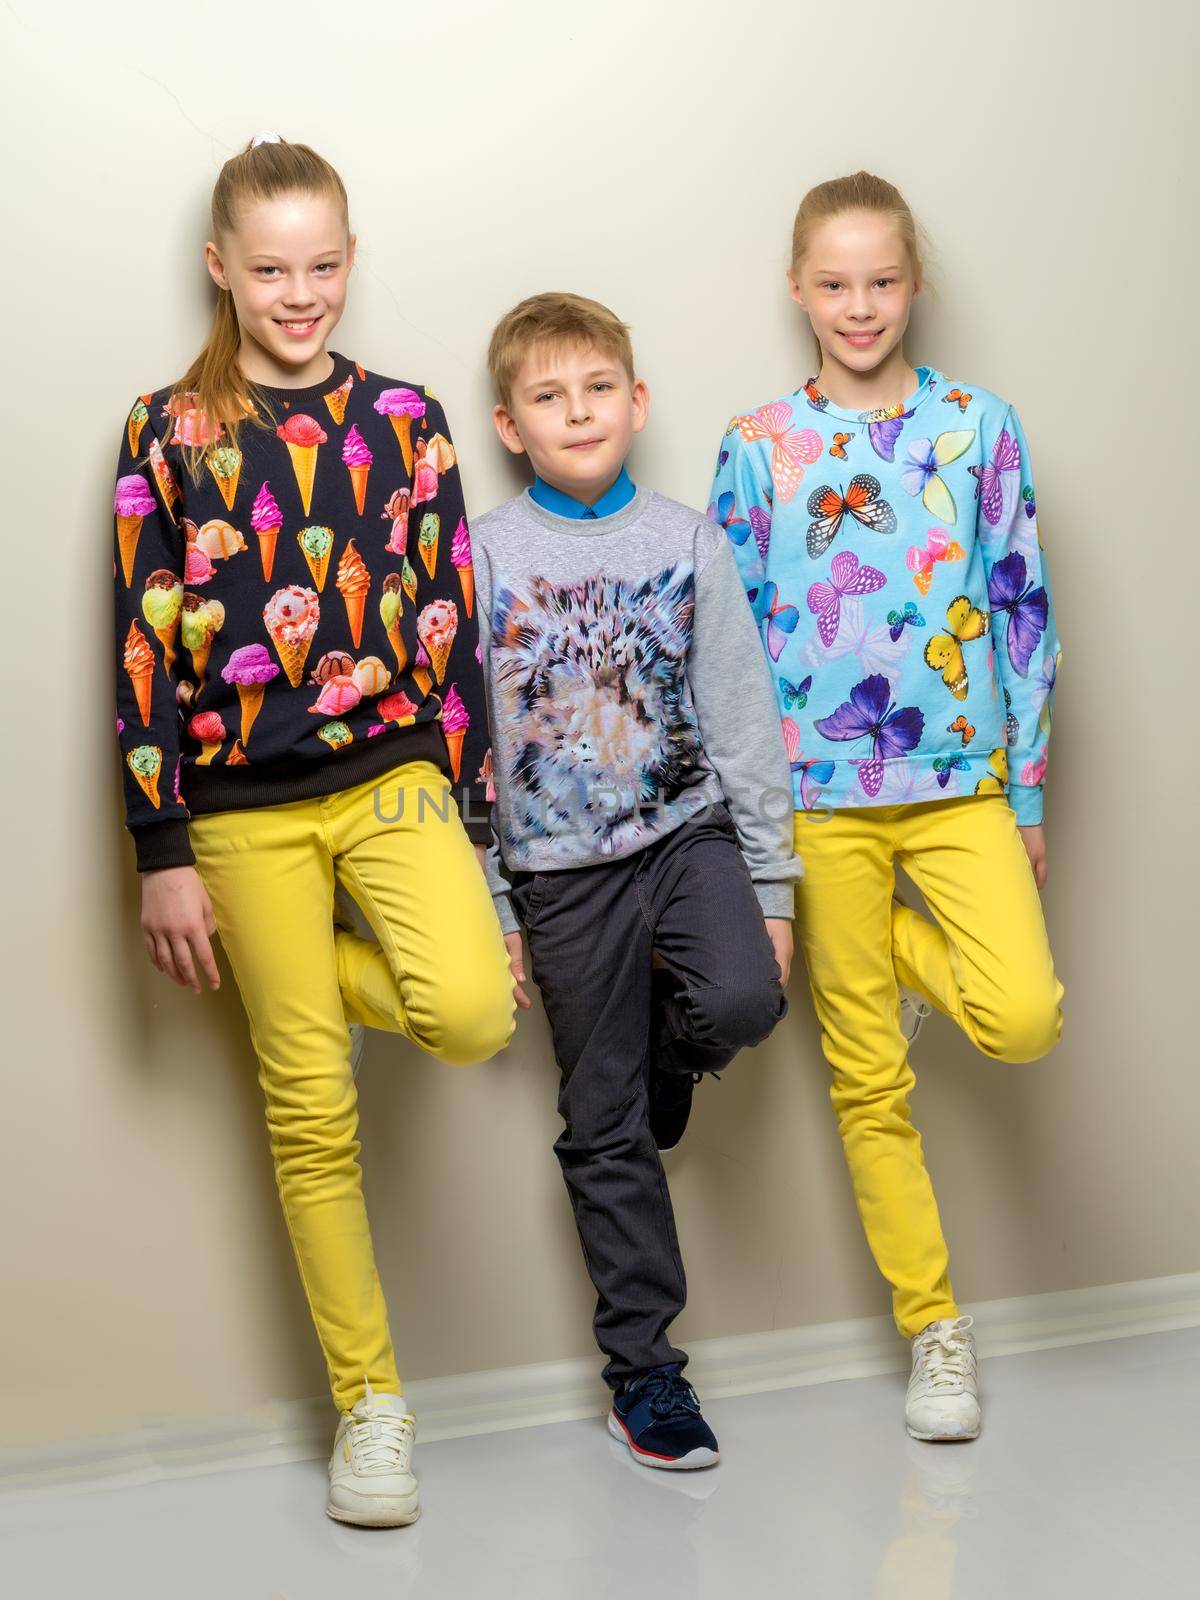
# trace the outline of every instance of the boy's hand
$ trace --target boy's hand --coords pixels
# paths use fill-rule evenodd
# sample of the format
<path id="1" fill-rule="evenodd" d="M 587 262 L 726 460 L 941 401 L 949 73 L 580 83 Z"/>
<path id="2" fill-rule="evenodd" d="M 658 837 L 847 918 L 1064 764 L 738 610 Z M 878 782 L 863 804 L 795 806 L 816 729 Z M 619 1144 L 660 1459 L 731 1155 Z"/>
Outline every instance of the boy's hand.
<path id="1" fill-rule="evenodd" d="M 765 924 L 781 974 L 781 986 L 785 988 L 789 980 L 793 949 L 793 932 L 792 923 L 790 919 L 764 918 Z"/>
<path id="2" fill-rule="evenodd" d="M 1040 892 L 1046 884 L 1048 873 L 1044 827 L 1040 824 L 1034 825 L 1019 826 L 1019 830 L 1033 870 L 1036 886 Z"/>
<path id="3" fill-rule="evenodd" d="M 196 868 L 188 866 L 154 870 L 142 874 L 142 904 L 141 925 L 145 944 L 152 964 L 181 987 L 190 987 L 197 995 L 202 991 L 197 969 L 205 976 L 212 990 L 220 989 L 220 979 L 210 940 L 216 930 L 210 901 Z"/>
<path id="4" fill-rule="evenodd" d="M 481 870 L 485 870 L 485 865 L 487 853 L 487 847 L 476 843 L 473 847 Z"/>
<path id="5" fill-rule="evenodd" d="M 522 1009 L 530 1009 L 532 1002 L 522 985 L 527 981 L 524 966 L 522 935 L 518 932 L 504 934 L 504 943 L 510 959 L 510 969 L 514 980 L 513 991 L 518 1007 Z"/>

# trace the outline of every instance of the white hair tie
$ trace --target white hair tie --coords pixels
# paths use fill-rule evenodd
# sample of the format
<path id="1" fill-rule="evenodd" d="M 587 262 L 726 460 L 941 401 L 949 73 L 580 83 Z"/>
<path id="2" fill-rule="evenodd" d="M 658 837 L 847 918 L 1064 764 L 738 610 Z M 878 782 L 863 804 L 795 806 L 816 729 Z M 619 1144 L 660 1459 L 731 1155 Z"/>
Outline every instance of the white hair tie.
<path id="1" fill-rule="evenodd" d="M 264 130 L 257 134 L 251 141 L 251 149 L 265 143 L 281 143 L 283 142 L 279 134 L 270 130 Z"/>

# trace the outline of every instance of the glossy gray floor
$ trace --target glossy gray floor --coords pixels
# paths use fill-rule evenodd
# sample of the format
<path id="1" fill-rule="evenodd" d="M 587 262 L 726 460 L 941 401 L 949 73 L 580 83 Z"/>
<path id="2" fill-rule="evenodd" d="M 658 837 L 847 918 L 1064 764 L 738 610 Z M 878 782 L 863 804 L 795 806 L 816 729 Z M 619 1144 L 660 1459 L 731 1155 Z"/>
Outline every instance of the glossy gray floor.
<path id="1" fill-rule="evenodd" d="M 975 1445 L 937 1446 L 913 1444 L 902 1431 L 902 1380 L 884 1377 L 725 1400 L 705 1407 L 722 1441 L 723 1463 L 709 1472 L 674 1476 L 636 1467 L 596 1420 L 418 1446 L 426 1511 L 413 1528 L 375 1534 L 339 1527 L 322 1516 L 324 1468 L 315 1462 L 0 1506 L 0 1565 L 6 1593 L 22 1600 L 323 1600 L 492 1599 L 742 1600 L 811 1594 L 846 1600 L 1095 1600 L 1200 1596 L 1200 1329 L 1020 1355 L 984 1363 L 986 1427 Z"/>

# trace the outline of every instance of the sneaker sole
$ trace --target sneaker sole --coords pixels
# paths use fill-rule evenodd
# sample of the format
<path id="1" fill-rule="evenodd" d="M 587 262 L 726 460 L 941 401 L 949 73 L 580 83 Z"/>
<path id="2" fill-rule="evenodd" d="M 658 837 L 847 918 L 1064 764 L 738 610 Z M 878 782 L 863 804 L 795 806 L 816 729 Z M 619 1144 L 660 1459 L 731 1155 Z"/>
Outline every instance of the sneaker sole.
<path id="1" fill-rule="evenodd" d="M 945 1429 L 931 1432 L 918 1432 L 912 1426 L 907 1426 L 907 1431 L 910 1437 L 921 1442 L 945 1442 L 952 1443 L 973 1441 L 979 1437 L 981 1429 L 978 1425 L 970 1431 L 966 1429 L 951 1431 Z"/>
<path id="2" fill-rule="evenodd" d="M 385 1528 L 411 1525 L 419 1519 L 421 1512 L 419 1501 L 415 1504 L 396 1502 L 381 1506 L 365 1501 L 362 1507 L 354 1510 L 327 1502 L 325 1509 L 327 1516 L 341 1523 L 355 1526 Z"/>
<path id="3" fill-rule="evenodd" d="M 608 1432 L 625 1445 L 634 1459 L 642 1465 L 659 1470 L 692 1471 L 714 1466 L 720 1461 L 719 1453 L 702 1446 L 679 1458 L 670 1458 L 642 1450 L 637 1446 L 626 1428 L 614 1411 L 610 1411 L 608 1418 Z"/>

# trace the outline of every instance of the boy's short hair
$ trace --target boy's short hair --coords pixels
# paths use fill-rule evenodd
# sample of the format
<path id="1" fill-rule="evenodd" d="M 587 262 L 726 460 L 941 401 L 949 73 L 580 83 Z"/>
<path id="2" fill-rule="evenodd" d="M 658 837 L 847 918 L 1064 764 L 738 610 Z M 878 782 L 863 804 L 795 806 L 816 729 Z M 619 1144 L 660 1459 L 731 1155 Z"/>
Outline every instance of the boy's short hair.
<path id="1" fill-rule="evenodd" d="M 570 293 L 548 292 L 526 298 L 502 317 L 494 329 L 488 350 L 488 366 L 498 401 L 506 407 L 511 404 L 513 384 L 528 352 L 537 345 L 592 344 L 622 363 L 632 384 L 636 378 L 629 328 L 611 310 L 599 302 Z"/>

